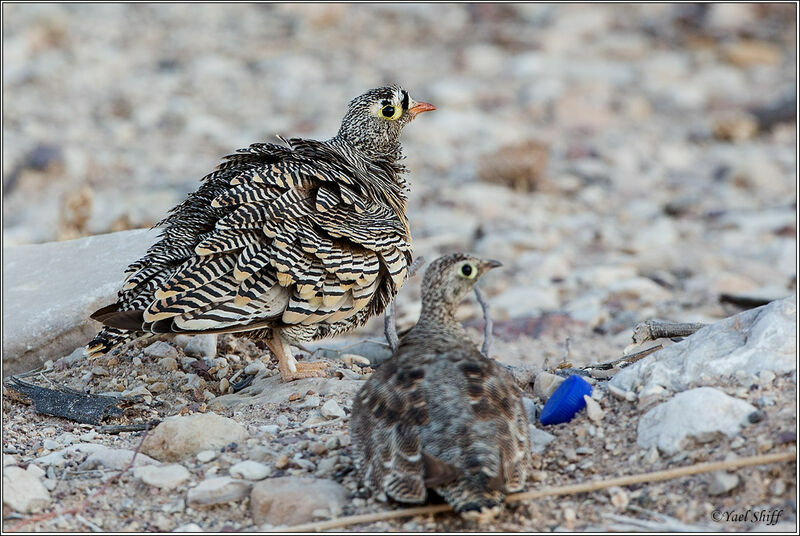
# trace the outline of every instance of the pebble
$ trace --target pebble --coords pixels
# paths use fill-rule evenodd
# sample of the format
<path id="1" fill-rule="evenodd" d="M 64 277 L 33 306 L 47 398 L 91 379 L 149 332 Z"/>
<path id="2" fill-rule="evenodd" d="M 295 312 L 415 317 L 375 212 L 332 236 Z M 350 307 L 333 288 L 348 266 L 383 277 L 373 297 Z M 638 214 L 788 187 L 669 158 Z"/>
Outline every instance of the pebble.
<path id="1" fill-rule="evenodd" d="M 40 479 L 45 476 L 46 472 L 42 468 L 32 463 L 27 466 L 26 471 L 33 476 Z"/>
<path id="2" fill-rule="evenodd" d="M 167 465 L 144 465 L 135 467 L 133 473 L 134 477 L 142 480 L 145 484 L 159 488 L 166 489 L 173 489 L 178 487 L 190 478 L 190 473 L 186 468 L 179 464 L 169 464 Z"/>
<path id="3" fill-rule="evenodd" d="M 211 461 L 215 459 L 218 455 L 217 451 L 211 450 L 203 450 L 197 454 L 197 460 L 202 463 L 206 463 Z"/>
<path id="4" fill-rule="evenodd" d="M 96 431 L 92 430 L 90 431 L 79 435 L 79 440 L 82 442 L 90 442 L 94 440 L 98 435 Z"/>
<path id="5" fill-rule="evenodd" d="M 297 407 L 301 409 L 311 408 L 315 408 L 319 406 L 321 402 L 321 398 L 318 396 L 309 396 L 301 403 Z"/>
<path id="6" fill-rule="evenodd" d="M 320 411 L 322 416 L 328 420 L 338 418 L 345 418 L 345 412 L 339 405 L 336 401 L 331 399 L 325 402 L 322 407 Z"/>
<path id="7" fill-rule="evenodd" d="M 280 477 L 260 481 L 254 485 L 250 498 L 251 514 L 255 524 L 292 525 L 312 521 L 315 517 L 315 511 L 325 509 L 328 513 L 325 517 L 339 516 L 348 502 L 349 491 L 335 481 L 324 479 L 294 477 Z"/>
<path id="8" fill-rule="evenodd" d="M 775 373 L 770 370 L 761 370 L 758 375 L 758 384 L 762 387 L 769 386 L 773 382 L 776 377 Z"/>
<path id="9" fill-rule="evenodd" d="M 274 435 L 278 432 L 280 426 L 272 424 L 274 425 L 263 425 L 259 427 L 259 431 L 265 434 Z"/>
<path id="10" fill-rule="evenodd" d="M 737 435 L 731 442 L 729 446 L 733 450 L 737 450 L 745 445 L 746 443 L 745 439 L 740 435 Z"/>
<path id="11" fill-rule="evenodd" d="M 767 396 L 763 396 L 758 399 L 756 403 L 759 407 L 763 408 L 765 407 L 774 406 L 776 401 L 772 398 Z"/>
<path id="12" fill-rule="evenodd" d="M 167 418 L 148 434 L 142 446 L 141 451 L 156 459 L 163 461 L 179 461 L 195 455 L 204 450 L 217 450 L 233 442 L 245 442 L 249 435 L 244 427 L 232 419 L 211 413 L 184 416 L 173 416 Z"/>
<path id="13" fill-rule="evenodd" d="M 676 394 L 673 398 L 656 406 L 648 411 L 640 418 L 637 430 L 637 444 L 643 448 L 657 446 L 660 451 L 671 456 L 687 447 L 689 441 L 708 442 L 722 436 L 735 437 L 755 408 L 742 400 L 731 397 L 715 388 L 701 387 Z"/>
<path id="14" fill-rule="evenodd" d="M 17 463 L 16 458 L 12 455 L 3 453 L 3 467 L 5 467 L 11 465 L 16 465 Z"/>
<path id="15" fill-rule="evenodd" d="M 60 449 L 62 445 L 57 441 L 52 439 L 45 439 L 42 444 L 43 447 L 48 450 L 55 450 Z"/>
<path id="16" fill-rule="evenodd" d="M 220 381 L 219 384 L 219 393 L 224 394 L 228 392 L 230 387 L 230 383 L 228 379 L 223 377 Z"/>
<path id="17" fill-rule="evenodd" d="M 289 422 L 289 418 L 285 415 L 279 415 L 275 420 L 278 426 L 282 428 L 288 426 Z"/>
<path id="18" fill-rule="evenodd" d="M 267 369 L 265 364 L 261 360 L 257 360 L 245 366 L 244 373 L 248 375 L 256 375 L 262 372 L 266 372 Z"/>
<path id="19" fill-rule="evenodd" d="M 556 438 L 551 434 L 539 429 L 532 425 L 529 425 L 530 441 L 531 450 L 535 453 L 542 453 L 550 442 L 551 443 Z"/>
<path id="20" fill-rule="evenodd" d="M 242 478 L 246 480 L 261 480 L 267 477 L 271 472 L 269 467 L 261 463 L 251 460 L 247 460 L 238 463 L 230 467 L 230 472 L 231 476 Z"/>
<path id="21" fill-rule="evenodd" d="M 279 456 L 275 462 L 275 467 L 278 469 L 283 469 L 287 467 L 289 463 L 289 458 L 286 454 Z"/>
<path id="22" fill-rule="evenodd" d="M 176 371 L 178 368 L 177 358 L 173 357 L 166 357 L 158 360 L 158 366 L 167 371 Z"/>
<path id="23" fill-rule="evenodd" d="M 185 532 L 198 533 L 203 532 L 202 527 L 195 523 L 190 523 L 181 525 L 171 531 L 174 532 L 181 532 L 179 533 Z M 191 494 L 191 489 L 190 492 Z"/>
<path id="24" fill-rule="evenodd" d="M 318 463 L 317 468 L 317 474 L 322 475 L 326 475 L 331 474 L 334 470 L 337 463 L 339 463 L 339 456 L 332 456 L 323 459 Z"/>
<path id="25" fill-rule="evenodd" d="M 709 482 L 708 493 L 714 496 L 723 494 L 735 488 L 739 483 L 739 476 L 734 473 L 732 474 L 725 471 L 718 471 L 711 473 Z"/>
<path id="26" fill-rule="evenodd" d="M 48 506 L 51 499 L 49 493 L 38 476 L 17 466 L 8 466 L 3 468 L 3 504 L 18 512 L 28 514 L 39 512 Z"/>
<path id="27" fill-rule="evenodd" d="M 545 372 L 540 372 L 536 377 L 534 381 L 533 393 L 542 401 L 546 401 L 563 381 L 566 378 Z"/>
<path id="28" fill-rule="evenodd" d="M 183 335 L 179 335 L 174 338 L 175 343 L 183 348 L 186 355 L 201 358 L 212 359 L 216 356 L 217 350 L 217 338 L 216 334 L 202 334 L 189 336 Z"/>
<path id="29" fill-rule="evenodd" d="M 588 418 L 592 421 L 599 424 L 603 420 L 605 413 L 601 408 L 598 402 L 592 398 L 586 395 L 583 396 L 586 403 L 586 409 Z"/>
<path id="30" fill-rule="evenodd" d="M 651 448 L 647 450 L 643 458 L 643 461 L 648 464 L 651 465 L 655 464 L 660 458 L 658 449 L 656 446 L 652 446 Z"/>
<path id="31" fill-rule="evenodd" d="M 774 496 L 778 496 L 783 495 L 787 487 L 785 481 L 779 477 L 772 484 L 769 489 L 771 494 Z"/>
<path id="32" fill-rule="evenodd" d="M 615 486 L 608 489 L 608 491 L 612 505 L 621 510 L 623 510 L 628 507 L 629 501 L 629 496 L 627 492 L 623 489 Z"/>
<path id="33" fill-rule="evenodd" d="M 204 480 L 196 486 L 188 491 L 186 500 L 188 505 L 195 508 L 227 503 L 244 499 L 250 494 L 252 487 L 252 483 L 247 481 L 229 477 L 217 477 Z"/>
<path id="34" fill-rule="evenodd" d="M 178 356 L 178 352 L 173 346 L 166 342 L 162 341 L 157 341 L 146 347 L 143 351 L 145 355 L 159 360 L 159 366 L 165 359 L 170 358 L 174 363 Z"/>

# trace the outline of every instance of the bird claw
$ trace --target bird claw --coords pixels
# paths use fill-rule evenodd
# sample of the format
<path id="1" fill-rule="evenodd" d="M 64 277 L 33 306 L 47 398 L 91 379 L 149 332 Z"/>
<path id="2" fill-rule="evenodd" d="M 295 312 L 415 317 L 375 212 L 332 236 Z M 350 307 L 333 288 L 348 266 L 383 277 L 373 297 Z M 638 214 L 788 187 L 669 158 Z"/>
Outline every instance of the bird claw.
<path id="1" fill-rule="evenodd" d="M 310 363 L 295 363 L 295 371 L 291 371 L 281 372 L 282 381 L 287 382 L 299 379 L 318 377 L 329 377 L 326 370 L 329 366 L 329 364 L 325 362 L 314 362 Z"/>

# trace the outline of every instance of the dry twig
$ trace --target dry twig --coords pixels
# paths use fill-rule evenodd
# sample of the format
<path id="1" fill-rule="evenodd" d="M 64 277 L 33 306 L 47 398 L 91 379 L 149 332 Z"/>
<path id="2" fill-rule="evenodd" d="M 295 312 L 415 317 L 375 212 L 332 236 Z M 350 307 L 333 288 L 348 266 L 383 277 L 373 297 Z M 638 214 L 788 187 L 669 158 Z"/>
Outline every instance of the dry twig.
<path id="1" fill-rule="evenodd" d="M 666 470 L 625 476 L 609 479 L 529 491 L 510 495 L 505 498 L 507 503 L 526 501 L 548 496 L 572 495 L 591 492 L 612 487 L 669 480 L 692 475 L 734 469 L 741 467 L 796 461 L 796 451 L 781 452 L 723 461 L 702 463 Z M 358 515 L 273 529 L 278 532 L 309 532 L 326 530 L 353 525 L 413 516 L 446 512 L 451 510 L 449 503 Z"/>
<path id="2" fill-rule="evenodd" d="M 707 325 L 703 323 L 676 323 L 658 320 L 649 320 L 639 323 L 634 327 L 633 342 L 637 344 L 662 338 L 686 337 L 691 335 Z"/>

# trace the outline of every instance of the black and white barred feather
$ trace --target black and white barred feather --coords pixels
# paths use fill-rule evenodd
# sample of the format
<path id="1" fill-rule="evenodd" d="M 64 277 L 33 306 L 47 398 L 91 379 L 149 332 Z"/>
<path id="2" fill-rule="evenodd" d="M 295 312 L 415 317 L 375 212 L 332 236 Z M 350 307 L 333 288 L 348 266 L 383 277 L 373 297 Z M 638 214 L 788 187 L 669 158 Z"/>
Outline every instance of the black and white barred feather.
<path id="1" fill-rule="evenodd" d="M 150 333 L 241 333 L 254 338 L 270 337 L 277 328 L 292 341 L 305 341 L 343 332 L 363 324 L 369 317 L 381 313 L 403 284 L 411 258 L 411 238 L 405 213 L 407 192 L 398 137 L 402 126 L 413 118 L 413 113 L 388 126 L 371 112 L 374 102 L 408 102 L 407 92 L 395 86 L 370 91 L 353 101 L 338 135 L 330 140 L 280 139 L 284 144 L 258 143 L 229 156 L 203 180 L 203 184 L 157 225 L 164 229 L 159 239 L 143 257 L 126 268 L 127 277 L 116 302 L 91 315 L 105 326 L 88 345 L 90 355 L 102 355 L 125 341 Z"/>

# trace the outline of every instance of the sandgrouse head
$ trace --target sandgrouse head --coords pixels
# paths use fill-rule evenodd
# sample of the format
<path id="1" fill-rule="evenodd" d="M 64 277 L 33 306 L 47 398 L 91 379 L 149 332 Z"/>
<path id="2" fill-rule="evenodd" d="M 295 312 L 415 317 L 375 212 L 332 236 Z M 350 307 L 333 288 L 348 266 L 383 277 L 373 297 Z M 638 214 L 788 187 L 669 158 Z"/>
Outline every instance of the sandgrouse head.
<path id="1" fill-rule="evenodd" d="M 462 300 L 474 287 L 480 278 L 491 269 L 501 266 L 500 262 L 458 253 L 441 257 L 432 262 L 425 272 L 422 285 L 422 298 L 423 308 L 435 307 L 454 311 L 457 306 Z"/>
<path id="2" fill-rule="evenodd" d="M 338 136 L 368 154 L 390 154 L 398 151 L 399 137 L 403 127 L 415 118 L 420 113 L 437 109 L 432 104 L 414 101 L 405 89 L 395 85 L 370 90 L 352 100 L 340 128 Z"/>

